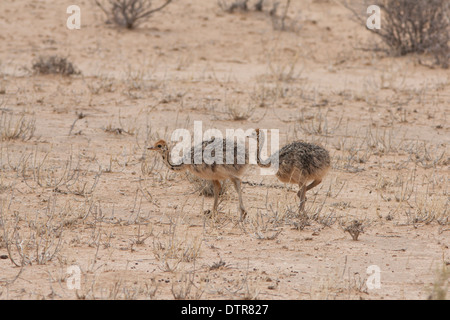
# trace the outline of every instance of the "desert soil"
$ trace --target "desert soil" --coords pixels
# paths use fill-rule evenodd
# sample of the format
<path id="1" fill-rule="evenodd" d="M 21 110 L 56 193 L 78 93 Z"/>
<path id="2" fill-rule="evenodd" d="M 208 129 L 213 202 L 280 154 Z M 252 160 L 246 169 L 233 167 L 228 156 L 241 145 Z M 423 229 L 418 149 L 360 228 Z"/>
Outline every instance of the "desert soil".
<path id="1" fill-rule="evenodd" d="M 448 154 L 450 89 L 449 70 L 427 66 L 433 60 L 426 56 L 393 57 L 382 51 L 371 50 L 380 39 L 353 20 L 349 11 L 334 1 L 300 0 L 290 6 L 284 32 L 273 26 L 269 2 L 263 12 L 224 12 L 215 1 L 175 1 L 133 31 L 106 24 L 104 14 L 92 1 L 80 0 L 76 3 L 81 9 L 81 30 L 68 30 L 66 8 L 75 1 L 34 1 L 18 0 L 0 2 L 0 106 L 1 110 L 0 179 L 0 299 L 423 299 L 447 292 L 450 236 L 448 184 L 450 159 Z M 332 167 L 322 184 L 307 193 L 306 218 L 298 217 L 297 187 L 284 185 L 272 176 L 262 176 L 254 165 L 246 174 L 243 195 L 249 217 L 239 223 L 236 191 L 226 183 L 219 214 L 211 219 L 203 213 L 212 206 L 213 198 L 199 194 L 202 183 L 165 167 L 160 156 L 145 149 L 159 139 L 170 141 L 172 131 L 180 127 L 193 131 L 194 121 L 202 121 L 204 129 L 279 129 L 280 145 L 299 139 L 323 145 L 332 155 Z M 40 56 L 64 56 L 82 73 L 69 76 L 36 74 L 31 66 Z M 357 220 L 364 228 L 356 241 L 344 230 Z"/>

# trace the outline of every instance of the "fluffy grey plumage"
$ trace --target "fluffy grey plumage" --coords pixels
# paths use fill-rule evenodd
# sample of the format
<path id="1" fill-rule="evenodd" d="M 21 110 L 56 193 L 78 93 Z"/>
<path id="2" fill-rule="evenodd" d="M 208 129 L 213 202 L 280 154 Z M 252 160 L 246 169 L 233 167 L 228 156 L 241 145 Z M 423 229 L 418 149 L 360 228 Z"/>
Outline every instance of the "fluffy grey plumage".
<path id="1" fill-rule="evenodd" d="M 239 202 L 240 219 L 242 220 L 246 217 L 246 212 L 243 204 L 241 190 L 241 181 L 240 177 L 244 174 L 248 167 L 248 155 L 247 148 L 239 148 L 236 142 L 219 139 L 212 139 L 207 141 L 203 141 L 201 145 L 192 147 L 190 151 L 190 161 L 184 161 L 179 164 L 174 164 L 171 160 L 169 147 L 164 140 L 160 140 L 148 149 L 156 151 L 160 153 L 166 166 L 175 171 L 181 171 L 188 170 L 195 175 L 203 179 L 211 180 L 214 186 L 214 199 L 213 212 L 217 212 L 218 200 L 221 188 L 220 180 L 230 179 L 233 183 L 238 194 Z M 227 145 L 233 145 L 233 157 L 227 160 Z M 195 158 L 197 148 L 203 150 L 200 154 L 197 150 L 197 153 L 202 156 L 199 160 Z"/>
<path id="2" fill-rule="evenodd" d="M 319 146 L 301 141 L 297 141 L 287 145 L 280 149 L 279 154 L 279 169 L 276 176 L 283 182 L 288 183 L 306 183 L 312 180 L 321 180 L 330 167 L 330 157 L 328 151 Z"/>
<path id="3" fill-rule="evenodd" d="M 195 146 L 191 148 L 189 170 L 196 175 L 204 179 L 211 180 L 222 180 L 230 178 L 238 178 L 244 174 L 248 167 L 248 156 L 247 147 L 239 148 L 237 143 L 233 141 L 222 139 L 213 139 L 201 142 L 201 146 Z M 195 148 L 201 148 L 202 152 L 197 152 L 200 156 L 200 161 L 196 161 L 195 156 Z M 227 146 L 234 146 L 229 150 L 230 154 L 227 158 Z M 202 162 L 197 164 L 195 163 L 201 161 Z"/>
<path id="4" fill-rule="evenodd" d="M 271 156 L 271 158 L 279 157 L 279 168 L 276 174 L 277 178 L 282 182 L 287 183 L 298 184 L 300 188 L 298 195 L 300 199 L 300 210 L 303 211 L 306 198 L 306 192 L 320 183 L 330 168 L 331 164 L 330 157 L 328 151 L 317 145 L 300 141 L 296 141 L 285 146 Z M 262 164 L 260 157 L 260 140 L 264 139 L 259 129 L 256 129 L 257 135 L 257 162 L 260 167 L 267 167 L 271 164 Z M 308 185 L 306 184 L 312 182 Z"/>

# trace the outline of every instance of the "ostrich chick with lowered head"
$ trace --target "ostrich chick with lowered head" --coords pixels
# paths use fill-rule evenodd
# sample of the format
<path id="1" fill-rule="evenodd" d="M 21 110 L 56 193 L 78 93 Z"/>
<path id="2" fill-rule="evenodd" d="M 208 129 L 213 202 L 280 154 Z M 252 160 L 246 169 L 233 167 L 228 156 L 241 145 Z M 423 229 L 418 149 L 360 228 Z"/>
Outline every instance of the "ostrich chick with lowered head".
<path id="1" fill-rule="evenodd" d="M 213 213 L 217 213 L 218 200 L 221 189 L 220 181 L 230 179 L 233 183 L 238 195 L 239 203 L 240 220 L 243 221 L 247 214 L 243 204 L 241 186 L 241 178 L 248 167 L 248 148 L 238 148 L 238 145 L 233 141 L 218 138 L 214 138 L 208 141 L 203 141 L 201 145 L 202 155 L 204 155 L 205 150 L 210 153 L 212 159 L 215 159 L 215 151 L 217 147 L 223 150 L 223 161 L 214 161 L 210 164 L 206 163 L 203 156 L 200 164 L 188 163 L 172 164 L 169 147 L 164 140 L 160 140 L 155 143 L 153 147 L 147 149 L 155 151 L 161 154 L 165 164 L 170 170 L 177 171 L 189 171 L 200 178 L 213 181 L 214 195 Z M 234 144 L 234 158 L 232 163 L 226 163 L 226 144 Z M 191 147 L 191 158 L 193 161 L 195 147 Z"/>
<path id="2" fill-rule="evenodd" d="M 278 157 L 279 165 L 276 175 L 279 180 L 284 183 L 298 184 L 300 188 L 297 194 L 300 200 L 300 204 L 299 211 L 303 211 L 307 199 L 306 192 L 319 184 L 330 168 L 330 157 L 328 151 L 317 145 L 300 141 L 295 141 L 285 146 L 271 156 L 270 158 Z M 259 167 L 267 168 L 271 166 L 270 162 L 266 164 L 261 163 L 260 154 L 260 140 L 264 141 L 264 135 L 259 129 L 255 129 L 257 140 L 257 163 Z M 312 182 L 308 185 L 306 184 Z"/>

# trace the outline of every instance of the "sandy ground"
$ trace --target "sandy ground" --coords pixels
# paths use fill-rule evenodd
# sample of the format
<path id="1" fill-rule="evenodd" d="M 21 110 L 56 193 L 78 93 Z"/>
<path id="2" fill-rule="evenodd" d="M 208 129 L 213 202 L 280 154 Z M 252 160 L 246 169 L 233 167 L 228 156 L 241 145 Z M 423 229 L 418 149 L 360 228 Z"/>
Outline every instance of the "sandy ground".
<path id="1" fill-rule="evenodd" d="M 0 299 L 425 299 L 438 293 L 448 296 L 448 275 L 450 231 L 448 187 L 450 158 L 448 153 L 450 89 L 449 71 L 419 64 L 428 57 L 393 57 L 367 49 L 379 40 L 351 19 L 349 12 L 334 1 L 298 1 L 290 7 L 287 31 L 275 30 L 268 12 L 247 12 L 225 13 L 215 1 L 176 1 L 134 30 L 125 30 L 106 23 L 103 12 L 90 1 L 77 1 L 81 9 L 81 30 L 66 29 L 66 9 L 73 1 L 31 1 L 19 0 L 0 3 L 0 103 L 1 116 L 0 181 Z M 307 222 L 297 216 L 296 187 L 283 185 L 272 176 L 261 176 L 254 166 L 244 178 L 244 202 L 249 215 L 239 223 L 235 190 L 228 184 L 220 202 L 220 212 L 213 220 L 202 213 L 211 207 L 213 199 L 199 194 L 199 185 L 185 175 L 169 171 L 158 156 L 145 149 L 159 138 L 168 139 L 177 127 L 192 130 L 194 121 L 203 121 L 203 129 L 256 128 L 280 129 L 280 145 L 299 139 L 317 143 L 331 151 L 332 168 L 322 184 L 309 192 L 306 206 Z M 81 72 L 80 76 L 40 75 L 33 73 L 32 63 L 41 55 L 66 56 Z M 344 229 L 355 220 L 362 223 L 363 231 L 356 242 Z"/>

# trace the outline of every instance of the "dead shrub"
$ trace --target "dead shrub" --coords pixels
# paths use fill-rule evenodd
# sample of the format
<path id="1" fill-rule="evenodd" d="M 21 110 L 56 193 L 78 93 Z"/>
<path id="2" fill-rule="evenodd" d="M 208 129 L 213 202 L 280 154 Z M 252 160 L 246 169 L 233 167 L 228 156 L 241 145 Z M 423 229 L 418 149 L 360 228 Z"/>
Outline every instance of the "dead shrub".
<path id="1" fill-rule="evenodd" d="M 119 26 L 129 29 L 135 28 L 136 26 L 150 18 L 152 14 L 163 9 L 173 1 L 171 0 L 165 0 L 163 4 L 153 9 L 153 0 L 111 0 L 105 1 L 95 0 L 96 4 L 106 14 L 108 21 L 114 23 Z M 106 1 L 108 5 L 104 5 Z"/>
<path id="2" fill-rule="evenodd" d="M 435 64 L 444 68 L 448 68 L 450 64 L 450 2 L 447 0 L 380 0 L 379 3 L 370 3 L 378 5 L 381 10 L 381 29 L 367 29 L 377 34 L 387 46 L 392 54 L 403 56 L 411 53 L 424 54 L 429 54 L 433 56 L 435 60 Z M 363 13 L 356 8 L 355 5 L 351 5 L 347 2 L 345 6 L 351 10 L 359 21 L 366 24 L 367 12 Z M 370 4 L 366 1 L 366 5 Z"/>

